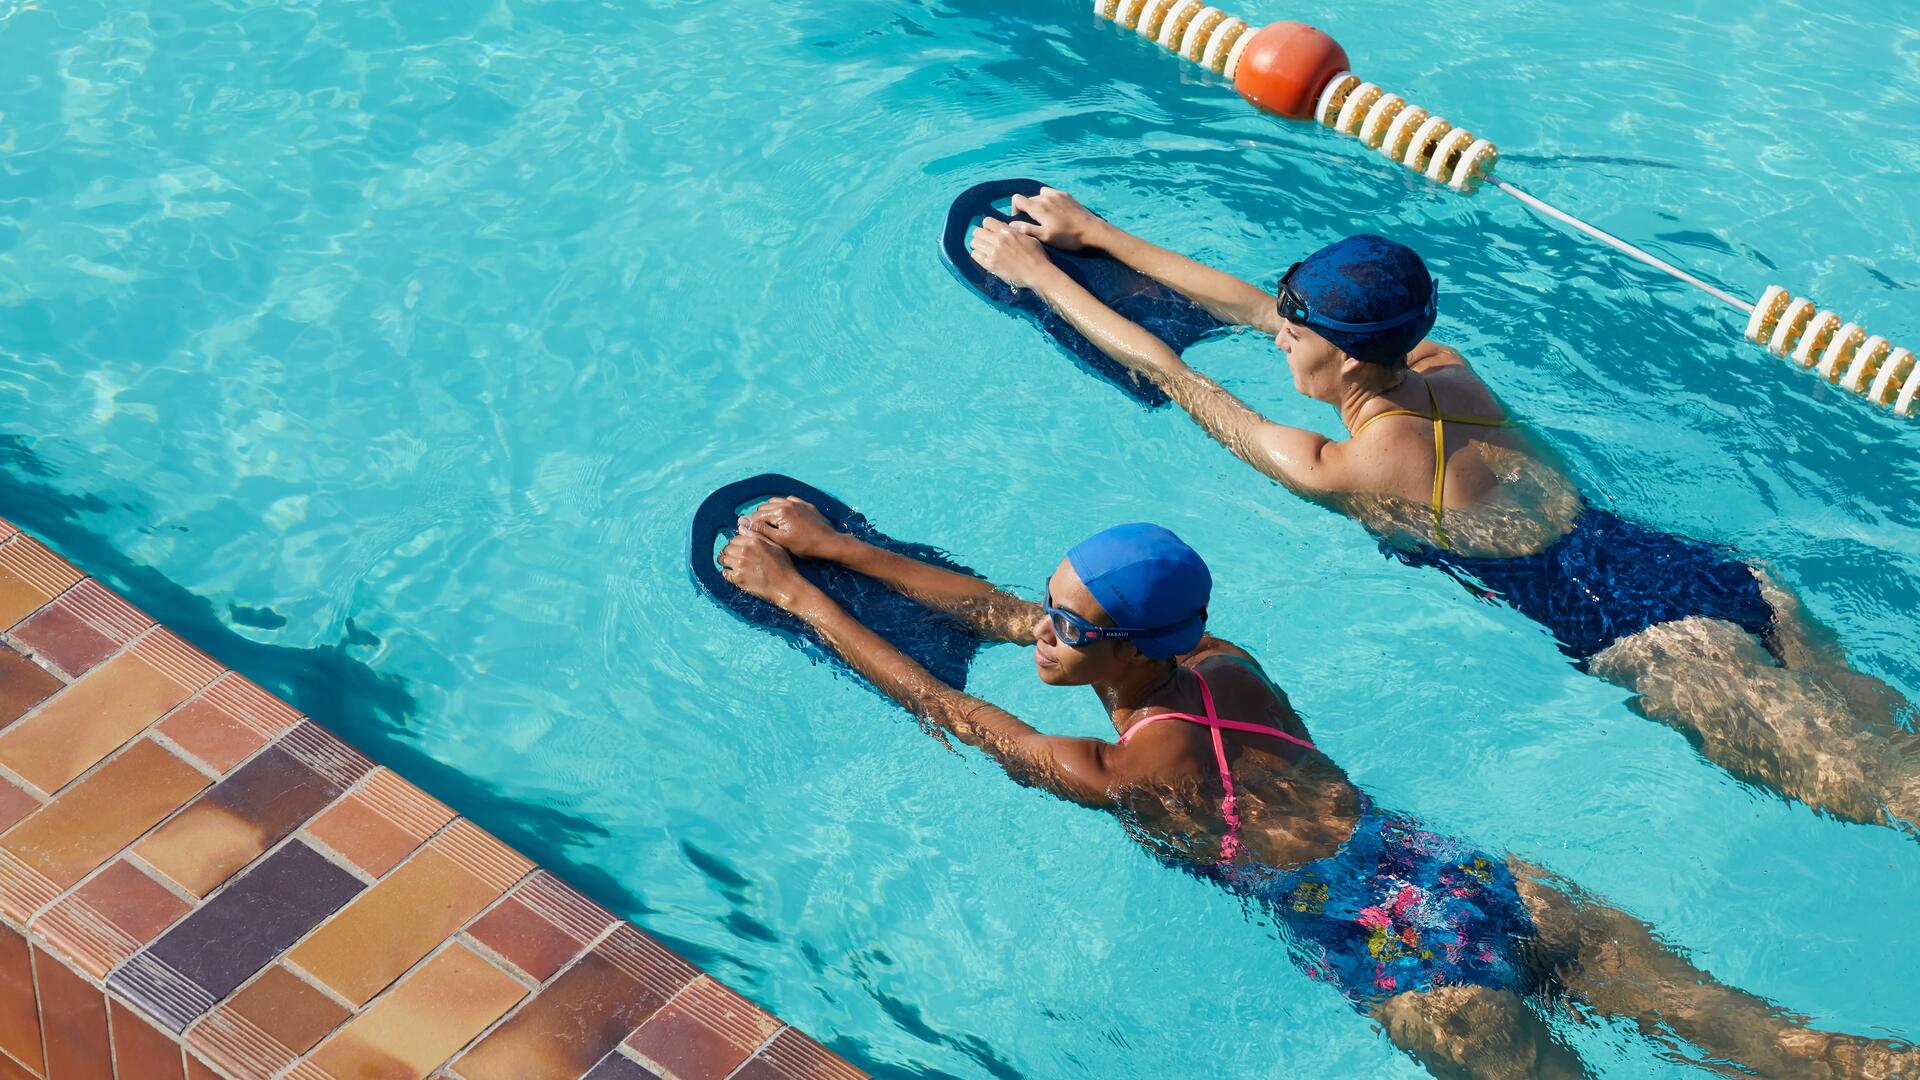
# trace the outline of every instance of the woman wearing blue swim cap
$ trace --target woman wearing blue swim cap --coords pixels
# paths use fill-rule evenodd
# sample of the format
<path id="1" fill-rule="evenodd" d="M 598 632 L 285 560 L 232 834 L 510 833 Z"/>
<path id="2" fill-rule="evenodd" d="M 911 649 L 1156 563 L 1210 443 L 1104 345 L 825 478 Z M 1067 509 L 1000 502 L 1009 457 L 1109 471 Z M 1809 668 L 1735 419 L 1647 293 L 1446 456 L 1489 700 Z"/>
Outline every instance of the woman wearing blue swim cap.
<path id="1" fill-rule="evenodd" d="M 1436 321 L 1439 287 L 1412 249 L 1378 236 L 1353 236 L 1324 247 L 1288 269 L 1273 293 L 1132 236 L 1094 215 L 1062 191 L 1012 200 L 1025 221 L 984 221 L 971 242 L 976 262 L 1012 285 L 1032 288 L 1098 348 L 1154 382 L 1226 448 L 1294 492 L 1356 518 L 1379 536 L 1392 557 L 1448 572 L 1479 597 L 1497 598 L 1546 626 L 1578 666 L 1635 692 L 1634 708 L 1691 736 L 1702 755 L 1736 775 L 1844 820 L 1889 825 L 1920 835 L 1920 740 L 1902 721 L 1915 713 L 1891 686 L 1851 669 L 1832 635 L 1806 618 L 1796 597 L 1731 551 L 1648 527 L 1587 501 L 1548 448 L 1519 428 L 1459 353 L 1425 337 Z M 1098 249 L 1188 297 L 1221 320 L 1273 335 L 1302 394 L 1337 408 L 1350 437 L 1340 441 L 1268 420 L 1187 363 L 1161 340 L 1100 302 L 1048 258 L 1042 243 L 1066 250 Z"/>
<path id="2" fill-rule="evenodd" d="M 1315 979 L 1329 982 L 1436 1075 L 1499 1078 L 1582 1076 L 1580 1059 L 1553 1032 L 1542 1013 L 1562 999 L 1689 1040 L 1711 1058 L 1770 1076 L 1885 1076 L 1920 1068 L 1920 1054 L 1907 1045 L 1818 1031 L 1756 996 L 1724 986 L 1660 943 L 1647 926 L 1516 860 L 1493 855 L 1376 806 L 1309 738 L 1304 722 L 1248 653 L 1205 632 L 1212 577 L 1197 552 L 1162 527 L 1137 523 L 1108 529 L 1075 546 L 1046 579 L 1040 603 L 1025 601 L 978 578 L 919 562 L 837 532 L 804 500 L 780 497 L 746 516 L 718 559 L 728 582 L 795 615 L 876 687 L 911 711 L 992 756 L 1015 780 L 1118 815 L 1132 836 L 1160 858 L 1255 901 L 1285 926 L 1295 961 Z M 1114 741 L 1048 735 L 991 703 L 948 686 L 852 617 L 795 569 L 794 557 L 838 562 L 932 608 L 957 616 L 987 640 L 1032 645 L 1037 675 L 1051 685 L 1092 687 L 1110 715 Z"/>

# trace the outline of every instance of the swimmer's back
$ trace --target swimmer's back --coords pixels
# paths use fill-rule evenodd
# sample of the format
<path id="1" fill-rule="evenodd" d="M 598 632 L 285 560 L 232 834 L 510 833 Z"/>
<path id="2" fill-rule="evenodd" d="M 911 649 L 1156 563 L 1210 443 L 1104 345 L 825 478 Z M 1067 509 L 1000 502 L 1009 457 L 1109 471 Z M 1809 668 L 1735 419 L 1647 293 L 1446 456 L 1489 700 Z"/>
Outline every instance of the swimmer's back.
<path id="1" fill-rule="evenodd" d="M 1457 351 L 1428 339 L 1408 354 L 1409 376 L 1377 401 L 1368 403 L 1355 418 L 1350 454 L 1376 480 L 1371 489 L 1350 498 L 1348 511 L 1385 537 L 1472 554 L 1501 557 L 1528 555 L 1544 548 L 1566 532 L 1581 508 L 1577 491 L 1557 462 L 1508 415 L 1495 396 Z M 1435 467 L 1445 468 L 1437 485 Z"/>

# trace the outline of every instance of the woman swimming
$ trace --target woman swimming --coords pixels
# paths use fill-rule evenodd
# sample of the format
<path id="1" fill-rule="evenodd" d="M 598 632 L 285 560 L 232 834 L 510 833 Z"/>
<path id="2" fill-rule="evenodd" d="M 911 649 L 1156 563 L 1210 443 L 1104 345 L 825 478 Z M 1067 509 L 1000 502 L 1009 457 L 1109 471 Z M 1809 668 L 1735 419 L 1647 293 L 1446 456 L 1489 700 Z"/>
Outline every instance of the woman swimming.
<path id="1" fill-rule="evenodd" d="M 1116 812 L 1132 836 L 1159 857 L 1261 903 L 1286 927 L 1296 961 L 1310 977 L 1330 983 L 1437 1076 L 1581 1077 L 1579 1057 L 1555 1036 L 1542 1011 L 1557 1000 L 1632 1020 L 1654 1039 L 1692 1043 L 1716 1069 L 1734 1063 L 1768 1077 L 1889 1077 L 1920 1068 L 1913 1046 L 1818 1031 L 1756 996 L 1721 985 L 1657 940 L 1647 926 L 1526 865 L 1424 829 L 1411 818 L 1379 808 L 1318 748 L 1283 694 L 1244 650 L 1204 633 L 1212 577 L 1197 553 L 1161 527 L 1139 524 L 1110 528 L 1075 547 L 1050 575 L 1043 603 L 1029 603 L 971 576 L 927 565 L 836 533 L 805 501 L 778 498 L 753 512 L 718 557 L 734 585 L 795 615 L 876 687 L 910 710 L 993 757 L 1014 779 L 1082 805 Z M 854 619 L 796 571 L 790 556 L 838 561 L 930 607 L 955 614 L 988 640 L 1033 645 L 1037 676 L 1049 685 L 1093 687 L 1119 736 L 1111 741 L 1049 736 L 990 703 L 951 688 Z"/>
<path id="2" fill-rule="evenodd" d="M 1288 270 L 1274 294 L 1129 235 L 1054 189 L 1012 203 L 1031 221 L 984 221 L 971 242 L 975 261 L 1010 284 L 1032 288 L 1098 348 L 1152 380 L 1226 448 L 1290 490 L 1352 516 L 1377 534 L 1395 558 L 1442 569 L 1482 597 L 1501 600 L 1544 625 L 1581 668 L 1633 691 L 1636 710 L 1680 729 L 1707 758 L 1732 773 L 1847 821 L 1893 825 L 1920 834 L 1920 740 L 1901 722 L 1913 709 L 1883 682 L 1850 669 L 1831 635 L 1807 619 L 1795 597 L 1727 549 L 1656 530 L 1588 502 L 1549 451 L 1519 428 L 1458 352 L 1425 338 L 1436 318 L 1437 288 L 1417 253 L 1379 236 L 1355 236 L 1328 246 Z M 1184 361 L 1160 340 L 1095 299 L 1046 258 L 1042 242 L 1065 249 L 1096 248 L 1176 290 L 1221 319 L 1273 334 L 1301 393 L 1336 407 L 1350 435 L 1342 442 L 1268 420 Z"/>

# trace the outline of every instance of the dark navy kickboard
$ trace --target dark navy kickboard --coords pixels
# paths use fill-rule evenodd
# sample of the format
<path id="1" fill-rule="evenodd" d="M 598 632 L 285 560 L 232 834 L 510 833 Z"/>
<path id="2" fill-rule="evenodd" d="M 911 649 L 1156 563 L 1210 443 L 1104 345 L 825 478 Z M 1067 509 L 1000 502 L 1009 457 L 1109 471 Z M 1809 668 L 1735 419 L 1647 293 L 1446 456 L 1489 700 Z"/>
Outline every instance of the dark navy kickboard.
<path id="1" fill-rule="evenodd" d="M 692 517 L 688 562 L 696 584 L 718 603 L 745 621 L 778 634 L 811 655 L 846 668 L 846 664 L 795 617 L 725 581 L 714 558 L 716 536 L 734 534 L 741 509 L 777 496 L 794 496 L 812 503 L 835 528 L 882 548 L 961 573 L 975 573 L 930 546 L 891 540 L 842 502 L 800 481 L 778 474 L 765 474 L 722 487 L 705 499 Z M 860 622 L 902 650 L 948 686 L 964 688 L 970 663 L 984 641 L 954 617 L 918 604 L 873 579 L 831 562 L 796 558 L 796 568 Z"/>
<path id="2" fill-rule="evenodd" d="M 1037 180 L 1018 178 L 983 183 L 963 191 L 950 207 L 942 242 L 943 259 L 956 276 L 986 300 L 1033 321 L 1085 369 L 1119 388 L 1147 408 L 1166 406 L 1170 399 L 1153 383 L 1105 355 L 1046 304 L 1032 289 L 1015 289 L 985 271 L 970 256 L 967 240 L 971 229 L 982 220 L 1014 221 L 993 205 L 1014 195 L 1036 196 L 1043 185 Z M 1123 316 L 1147 329 L 1178 353 L 1226 326 L 1205 310 L 1174 291 L 1105 254 L 1088 248 L 1074 253 L 1048 247 L 1049 258 L 1096 297 Z M 1021 214 L 1017 220 L 1032 220 Z"/>

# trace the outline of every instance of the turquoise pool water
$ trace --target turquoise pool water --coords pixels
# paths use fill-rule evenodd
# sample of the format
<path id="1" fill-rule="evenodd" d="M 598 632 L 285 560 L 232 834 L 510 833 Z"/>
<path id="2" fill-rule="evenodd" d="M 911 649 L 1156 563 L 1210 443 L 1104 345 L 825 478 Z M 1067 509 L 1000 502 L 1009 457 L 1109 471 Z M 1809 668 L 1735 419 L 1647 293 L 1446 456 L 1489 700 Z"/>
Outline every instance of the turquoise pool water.
<path id="1" fill-rule="evenodd" d="M 1180 418 L 1138 409 L 950 280 L 934 244 L 950 196 L 977 180 L 1028 173 L 1072 189 L 1122 223 L 1261 281 L 1338 234 L 1369 228 L 1415 241 L 1447 288 L 1439 336 L 1460 346 L 1617 509 L 1764 557 L 1846 638 L 1862 667 L 1920 695 L 1920 434 L 1738 342 L 1739 324 L 1708 301 L 1544 225 L 1495 192 L 1463 200 L 1321 131 L 1260 118 L 1228 91 L 1069 3 L 693 2 L 0 1 L 0 506 L 181 629 L 530 850 L 872 1071 L 899 1076 L 1414 1075 L 1416 1070 L 1332 992 L 1294 972 L 1272 927 L 1208 885 L 1157 867 L 1108 821 L 1012 786 L 978 756 L 948 754 L 889 704 L 698 598 L 681 563 L 687 514 L 718 484 L 776 468 L 839 494 L 895 535 L 939 543 L 1000 581 L 1035 584 L 1069 543 L 1099 526 L 1149 515 L 1189 537 L 1218 567 L 1215 628 L 1264 657 L 1330 751 L 1388 806 L 1563 872 L 1656 924 L 1713 972 L 1836 1028 L 1920 1037 L 1911 973 L 1920 962 L 1920 847 L 1886 830 L 1841 826 L 1738 785 L 1623 704 L 1624 692 L 1571 670 L 1535 625 L 1381 556 L 1360 529 L 1257 479 Z M 1920 268 L 1920 32 L 1890 4 L 1552 4 L 1499 0 L 1332 11 L 1321 20 L 1371 76 L 1501 142 L 1502 175 L 1749 296 L 1776 280 L 1913 347 Z M 1333 414 L 1298 399 L 1272 346 L 1250 335 L 1204 346 L 1191 357 L 1274 416 L 1330 430 Z M 1038 685 L 1021 650 L 999 649 L 975 667 L 974 688 L 1059 732 L 1100 733 L 1095 700 Z M 1569 1028 L 1608 1076 L 1681 1074 L 1625 1028 Z M 1262 0 L 1241 10 L 1254 23 L 1302 12 Z"/>

